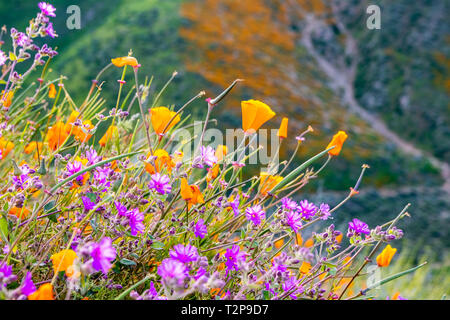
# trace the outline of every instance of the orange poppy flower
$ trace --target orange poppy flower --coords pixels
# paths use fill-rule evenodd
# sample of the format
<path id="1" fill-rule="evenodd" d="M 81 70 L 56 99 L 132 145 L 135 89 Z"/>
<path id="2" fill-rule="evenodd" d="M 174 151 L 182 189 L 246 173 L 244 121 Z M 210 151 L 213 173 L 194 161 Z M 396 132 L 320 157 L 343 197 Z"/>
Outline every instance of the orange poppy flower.
<path id="1" fill-rule="evenodd" d="M 284 243 L 284 239 L 281 239 L 277 241 L 274 243 L 275 248 L 277 249 L 281 248 Z"/>
<path id="2" fill-rule="evenodd" d="M 280 127 L 278 131 L 277 136 L 281 138 L 287 138 L 287 132 L 288 122 L 288 118 L 286 117 L 285 116 L 282 120 Z"/>
<path id="3" fill-rule="evenodd" d="M 158 136 L 162 136 L 181 120 L 180 116 L 178 114 L 175 118 L 176 112 L 170 110 L 166 107 L 158 107 L 150 109 L 152 127 Z M 172 121 L 170 120 L 175 117 Z M 166 128 L 167 125 L 167 130 Z"/>
<path id="4" fill-rule="evenodd" d="M 136 58 L 128 56 L 124 57 L 120 57 L 111 59 L 111 62 L 117 67 L 122 67 L 126 65 L 134 67 L 138 66 L 138 62 Z"/>
<path id="5" fill-rule="evenodd" d="M 56 97 L 57 91 L 54 84 L 53 83 L 49 85 L 49 88 L 48 97 L 54 99 Z"/>
<path id="6" fill-rule="evenodd" d="M 263 124 L 272 118 L 276 115 L 271 109 L 268 105 L 260 101 L 251 99 L 251 100 L 241 102 L 242 116 L 242 122 L 243 130 L 247 133 L 253 133 L 257 131 Z"/>
<path id="7" fill-rule="evenodd" d="M 93 135 L 87 132 L 88 130 L 92 130 L 94 127 L 91 121 L 89 120 L 87 120 L 83 122 L 83 128 L 76 126 L 74 127 L 73 132 L 74 137 L 77 141 L 84 142 L 84 143 L 88 141 L 92 136 Z"/>
<path id="8" fill-rule="evenodd" d="M 283 177 L 270 175 L 269 174 L 265 172 L 261 172 L 260 175 L 260 186 L 261 184 L 260 193 L 265 196 L 266 196 L 270 190 L 272 190 L 279 182 L 283 180 Z"/>
<path id="9" fill-rule="evenodd" d="M 181 181 L 181 194 L 182 198 L 188 202 L 189 206 L 201 203 L 200 204 L 204 203 L 204 198 L 197 185 L 189 185 L 186 178 L 182 178 Z"/>
<path id="10" fill-rule="evenodd" d="M 56 122 L 53 126 L 49 128 L 46 137 L 46 139 L 48 143 L 49 148 L 54 151 L 60 147 L 65 141 L 68 138 L 69 134 L 67 133 L 67 129 L 65 124 L 61 121 Z"/>
<path id="11" fill-rule="evenodd" d="M 216 150 L 215 155 L 216 159 L 217 157 L 217 162 L 218 162 L 222 161 L 225 156 L 226 155 L 228 150 L 226 146 L 222 145 L 219 145 Z"/>
<path id="12" fill-rule="evenodd" d="M 397 250 L 396 248 L 393 248 L 389 245 L 387 245 L 381 253 L 377 256 L 376 260 L 379 267 L 385 267 L 389 266 L 390 263 Z"/>
<path id="13" fill-rule="evenodd" d="M 75 251 L 69 249 L 67 250 L 63 250 L 51 256 L 50 259 L 52 261 L 54 272 L 57 273 L 61 271 L 66 271 L 69 267 L 73 265 L 74 261 L 77 257 Z"/>
<path id="14" fill-rule="evenodd" d="M 303 243 L 303 239 L 300 233 L 297 233 L 296 236 L 297 245 L 301 246 Z"/>
<path id="15" fill-rule="evenodd" d="M 0 159 L 4 159 L 14 147 L 14 143 L 6 140 L 4 137 L 0 137 L 0 147 L 1 155 Z"/>
<path id="16" fill-rule="evenodd" d="M 349 136 L 343 131 L 339 131 L 338 133 L 333 136 L 332 140 L 328 145 L 326 149 L 331 148 L 329 147 L 335 146 L 335 148 L 334 148 L 327 153 L 332 156 L 338 156 L 342 148 L 343 144 L 347 138 Z"/>
<path id="17" fill-rule="evenodd" d="M 152 163 L 146 163 L 145 169 L 148 173 L 153 174 L 157 173 L 155 172 L 160 172 L 162 168 L 166 168 L 170 173 L 175 164 L 172 160 L 171 156 L 168 153 L 168 152 L 162 149 L 158 149 L 154 151 L 153 156 L 157 158 L 154 160 L 155 164 L 155 168 Z M 151 157 L 151 153 L 147 153 L 147 158 Z M 156 166 L 156 171 L 155 169 Z"/>
<path id="18" fill-rule="evenodd" d="M 300 267 L 299 271 L 302 273 L 306 274 L 307 273 L 311 270 L 312 267 L 310 263 L 304 261 Z"/>
<path id="19" fill-rule="evenodd" d="M 37 291 L 32 294 L 28 296 L 28 300 L 54 300 L 53 291 L 53 287 L 51 283 L 46 283 L 42 285 L 41 285 Z"/>
<path id="20" fill-rule="evenodd" d="M 42 150 L 43 144 L 44 143 L 40 142 L 33 141 L 31 142 L 25 146 L 24 151 L 26 154 L 30 154 L 34 151 L 36 151 L 34 155 L 34 159 L 37 159 L 38 157 L 38 150 L 40 155 L 41 153 L 42 155 Z"/>
<path id="21" fill-rule="evenodd" d="M 218 163 L 211 168 L 206 169 L 208 170 L 207 176 L 206 178 L 208 183 L 213 180 L 218 176 L 220 169 Z"/>
<path id="22" fill-rule="evenodd" d="M 20 208 L 15 206 L 10 209 L 9 214 L 13 215 L 20 219 L 24 219 L 25 218 L 30 214 L 30 210 L 24 207 Z"/>
<path id="23" fill-rule="evenodd" d="M 14 92 L 12 91 L 8 91 L 8 93 L 4 94 L 4 90 L 2 90 L 2 96 L 0 100 L 0 102 L 3 102 L 3 106 L 6 108 L 7 108 L 11 105 L 13 97 L 14 97 Z"/>
<path id="24" fill-rule="evenodd" d="M 113 125 L 109 127 L 103 137 L 99 140 L 99 144 L 104 147 L 108 141 L 110 141 L 113 137 L 113 136 L 118 134 L 118 130 L 116 126 Z"/>
<path id="25" fill-rule="evenodd" d="M 309 248 L 313 246 L 314 244 L 314 240 L 311 238 L 310 238 L 304 243 L 304 247 Z"/>

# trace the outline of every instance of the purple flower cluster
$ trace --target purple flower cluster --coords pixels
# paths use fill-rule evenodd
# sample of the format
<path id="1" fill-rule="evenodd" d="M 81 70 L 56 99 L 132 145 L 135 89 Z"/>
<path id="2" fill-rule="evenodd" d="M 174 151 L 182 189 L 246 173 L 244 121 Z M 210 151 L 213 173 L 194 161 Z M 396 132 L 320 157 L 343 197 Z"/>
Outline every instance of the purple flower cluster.
<path id="1" fill-rule="evenodd" d="M 144 214 L 140 212 L 138 208 L 133 209 L 129 210 L 123 205 L 119 202 L 117 201 L 114 203 L 119 217 L 125 217 L 128 219 L 128 223 L 130 227 L 131 232 L 130 230 L 131 235 L 135 236 L 139 233 L 143 233 L 145 229 L 145 225 L 143 223 L 144 218 Z"/>
<path id="2" fill-rule="evenodd" d="M 167 258 L 163 260 L 157 271 L 158 275 L 160 275 L 164 284 L 168 287 L 175 288 L 181 288 L 185 280 L 189 275 L 189 264 L 197 261 L 202 258 L 199 256 L 197 248 L 188 244 L 187 245 L 179 244 L 174 246 L 172 250 L 169 251 L 170 258 Z"/>
<path id="3" fill-rule="evenodd" d="M 87 244 L 80 249 L 78 253 L 87 260 L 83 265 L 81 269 L 86 273 L 93 273 L 97 271 L 101 271 L 106 275 L 112 266 L 112 262 L 116 257 L 116 249 L 112 245 L 112 241 L 109 237 L 105 237 L 99 242 L 91 242 Z"/>
<path id="4" fill-rule="evenodd" d="M 265 217 L 265 212 L 260 205 L 256 205 L 246 209 L 245 213 L 248 220 L 252 221 L 257 227 Z"/>
<path id="5" fill-rule="evenodd" d="M 207 233 L 207 228 L 205 224 L 203 219 L 199 219 L 197 223 L 195 224 L 194 231 L 195 236 L 200 238 L 203 239 Z"/>
<path id="6" fill-rule="evenodd" d="M 367 224 L 356 218 L 354 218 L 350 223 L 349 221 L 349 226 L 348 230 L 347 237 L 359 236 L 362 234 L 366 234 L 366 235 L 370 233 L 370 230 Z"/>
<path id="7" fill-rule="evenodd" d="M 171 193 L 172 187 L 170 184 L 170 180 L 169 176 L 160 174 L 161 173 L 156 173 L 152 175 L 151 176 L 151 180 L 148 185 L 148 186 L 150 190 L 154 190 L 157 192 L 162 195 Z"/>
<path id="8" fill-rule="evenodd" d="M 212 167 L 213 165 L 217 163 L 217 159 L 215 155 L 215 151 L 212 147 L 208 146 L 207 147 L 201 146 L 200 153 L 200 155 L 194 158 L 192 166 L 195 168 L 204 168 L 204 166 Z"/>
<path id="9" fill-rule="evenodd" d="M 231 270 L 239 271 L 239 266 L 246 261 L 246 258 L 248 254 L 244 251 L 240 251 L 240 249 L 239 245 L 233 245 L 233 247 L 226 250 L 224 256 L 226 260 L 225 262 L 226 270 L 226 276 Z"/>
<path id="10" fill-rule="evenodd" d="M 319 207 L 312 203 L 307 200 L 303 200 L 298 203 L 290 198 L 286 197 L 281 200 L 282 205 L 282 209 L 287 212 L 291 212 L 289 216 L 291 223 L 287 223 L 295 230 L 292 226 L 293 222 L 298 220 L 298 216 L 299 214 L 303 220 L 308 221 L 312 220 L 316 215 L 323 220 L 326 220 L 331 216 L 329 204 L 322 203 Z M 292 212 L 296 212 L 298 215 L 293 215 Z"/>

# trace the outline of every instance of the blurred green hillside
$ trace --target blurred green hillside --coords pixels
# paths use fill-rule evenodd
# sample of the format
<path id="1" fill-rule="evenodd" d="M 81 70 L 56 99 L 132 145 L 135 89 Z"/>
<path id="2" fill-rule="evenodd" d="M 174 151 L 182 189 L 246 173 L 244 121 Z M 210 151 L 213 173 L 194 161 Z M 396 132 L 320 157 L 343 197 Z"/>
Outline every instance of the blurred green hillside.
<path id="1" fill-rule="evenodd" d="M 365 26 L 367 1 L 340 1 L 339 21 L 333 20 L 311 37 L 318 54 L 333 63 L 352 58 L 343 48 L 343 35 L 338 27 L 341 23 L 357 43 L 359 55 L 354 84 L 355 97 L 359 105 L 379 118 L 396 135 L 423 151 L 423 155 L 408 154 L 384 136 L 359 114 L 351 111 L 338 93 L 331 88 L 330 81 L 301 42 L 302 24 L 291 24 L 278 16 L 277 6 L 265 7 L 263 1 L 247 1 L 240 7 L 239 1 L 223 0 L 224 7 L 216 6 L 217 0 L 200 1 L 116 0 L 101 1 L 83 0 L 76 2 L 81 10 L 82 29 L 69 31 L 66 26 L 66 8 L 72 1 L 55 0 L 50 2 L 58 9 L 54 27 L 60 36 L 49 43 L 58 47 L 59 54 L 52 63 L 52 77 L 67 76 L 65 84 L 75 101 L 81 103 L 97 73 L 114 57 L 126 55 L 131 48 L 142 65 L 141 73 L 153 78 L 151 93 L 158 92 L 176 69 L 179 73 L 162 98 L 161 104 L 174 104 L 178 107 L 201 90 L 206 90 L 208 96 L 215 96 L 231 80 L 242 76 L 246 81 L 217 110 L 213 116 L 221 119 L 224 127 L 240 127 L 239 101 L 252 97 L 266 101 L 281 115 L 290 116 L 291 139 L 311 123 L 316 130 L 308 138 L 299 154 L 298 163 L 326 145 L 334 132 L 339 129 L 347 130 L 350 136 L 340 157 L 336 158 L 323 173 L 325 178 L 322 182 L 312 181 L 305 192 L 320 191 L 317 200 L 322 196 L 333 205 L 354 185 L 363 163 L 369 164 L 371 168 L 364 179 L 361 194 L 345 206 L 337 218 L 338 225 L 355 216 L 374 223 L 391 219 L 408 202 L 412 203 L 412 218 L 403 224 L 408 241 L 430 240 L 437 249 L 448 250 L 450 246 L 449 225 L 450 207 L 448 194 L 439 189 L 443 182 L 441 170 L 427 155 L 447 164 L 450 160 L 449 53 L 449 32 L 444 13 L 450 11 L 448 1 L 370 1 L 382 7 L 382 30 L 368 31 Z M 0 24 L 23 29 L 37 10 L 37 2 L 28 0 L 5 1 L 0 0 Z M 114 106 L 120 70 L 111 68 L 103 76 L 103 94 L 109 107 Z M 266 48 L 253 46 L 255 57 L 274 54 L 255 61 L 239 59 L 247 48 L 234 44 L 226 35 L 235 36 L 242 32 L 247 37 L 241 43 L 258 43 L 263 39 Z M 241 9 L 271 15 L 275 25 L 256 19 L 256 26 L 246 25 Z M 224 28 L 224 37 L 215 36 L 211 28 L 241 20 L 242 25 L 236 24 L 236 30 Z M 283 77 L 287 72 L 280 57 L 288 59 L 289 66 L 299 66 L 288 70 L 300 81 L 298 86 Z M 204 101 L 199 100 L 193 104 L 190 112 L 201 115 L 205 109 Z M 229 53 L 236 65 L 218 59 L 214 52 Z M 276 37 L 284 32 L 290 35 L 293 46 Z M 263 35 L 265 22 L 277 34 Z M 280 154 L 286 158 L 292 150 L 292 141 Z M 264 90 L 272 78 L 275 82 L 271 91 Z M 275 128 L 281 122 L 279 117 L 269 124 Z M 303 96 L 299 88 L 309 87 L 308 93 Z M 193 41 L 187 34 L 197 35 L 198 41 Z M 266 74 L 257 74 L 261 67 Z M 132 85 L 130 80 L 125 89 L 130 89 Z M 272 51 L 272 41 L 278 46 Z M 320 190 L 333 192 L 328 195 Z M 204 18 L 206 25 L 199 23 Z"/>

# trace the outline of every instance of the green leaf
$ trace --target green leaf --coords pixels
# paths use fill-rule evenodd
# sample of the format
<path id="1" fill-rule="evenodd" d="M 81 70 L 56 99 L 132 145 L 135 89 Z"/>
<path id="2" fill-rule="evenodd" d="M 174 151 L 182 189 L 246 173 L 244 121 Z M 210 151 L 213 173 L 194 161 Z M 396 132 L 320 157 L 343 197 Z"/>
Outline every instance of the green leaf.
<path id="1" fill-rule="evenodd" d="M 411 273 L 424 266 L 428 263 L 426 262 L 423 263 L 413 268 L 412 268 L 398 273 L 381 280 L 370 286 L 368 286 L 364 291 L 363 289 L 363 294 L 364 294 L 370 290 L 377 287 L 389 282 L 393 280 L 403 276 L 407 274 Z"/>
<path id="2" fill-rule="evenodd" d="M 7 243 L 9 242 L 7 241 L 9 232 L 8 227 L 8 223 L 6 219 L 5 218 L 1 218 L 0 221 L 0 235 L 3 241 Z"/>
<path id="3" fill-rule="evenodd" d="M 135 266 L 136 264 L 137 263 L 133 261 L 125 258 L 122 259 L 118 262 L 120 263 L 127 266 Z"/>
<path id="4" fill-rule="evenodd" d="M 151 246 L 152 248 L 156 250 L 160 250 L 164 249 L 164 243 L 157 241 L 155 241 Z"/>
<path id="5" fill-rule="evenodd" d="M 277 191 L 283 187 L 296 178 L 297 178 L 301 171 L 303 170 L 312 163 L 324 155 L 329 151 L 335 147 L 333 146 L 323 151 L 309 159 L 302 164 L 294 170 L 291 172 L 273 188 L 272 188 L 270 192 L 273 193 Z"/>

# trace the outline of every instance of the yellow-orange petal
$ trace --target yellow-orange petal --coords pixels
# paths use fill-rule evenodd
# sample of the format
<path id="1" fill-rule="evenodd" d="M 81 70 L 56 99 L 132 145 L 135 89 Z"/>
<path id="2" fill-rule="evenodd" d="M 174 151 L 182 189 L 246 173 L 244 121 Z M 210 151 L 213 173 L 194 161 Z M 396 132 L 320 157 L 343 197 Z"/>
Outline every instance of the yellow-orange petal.
<path id="1" fill-rule="evenodd" d="M 280 127 L 278 131 L 277 136 L 281 138 L 287 138 L 288 119 L 287 117 L 286 117 L 284 117 L 281 122 Z"/>
<path id="2" fill-rule="evenodd" d="M 54 272 L 57 273 L 61 271 L 65 271 L 69 268 L 68 267 L 72 266 L 74 261 L 77 257 L 75 251 L 68 249 L 67 250 L 63 250 L 51 256 L 50 259 L 52 261 Z"/>
<path id="3" fill-rule="evenodd" d="M 150 110 L 151 116 L 151 120 L 152 126 L 157 135 L 162 136 L 181 120 L 180 116 L 175 114 L 177 112 L 169 110 L 167 107 L 157 107 Z"/>
<path id="4" fill-rule="evenodd" d="M 111 140 L 112 139 L 114 135 L 118 134 L 118 130 L 116 126 L 112 125 L 107 129 L 107 130 L 103 137 L 99 140 L 99 144 L 103 147 L 107 144 L 107 142 Z"/>
<path id="5" fill-rule="evenodd" d="M 263 124 L 272 118 L 276 115 L 271 109 L 268 105 L 260 101 L 251 99 L 251 100 L 241 102 L 242 116 L 242 124 L 243 130 L 247 133 L 253 133 L 257 131 Z"/>
<path id="6" fill-rule="evenodd" d="M 53 291 L 53 287 L 51 283 L 46 283 L 42 285 L 41 285 L 37 291 L 32 294 L 28 296 L 28 300 L 54 300 Z"/>
<path id="7" fill-rule="evenodd" d="M 56 96 L 57 91 L 54 84 L 52 82 L 49 86 L 49 88 L 48 97 L 54 99 Z"/>
<path id="8" fill-rule="evenodd" d="M 387 245 L 381 253 L 377 256 L 376 260 L 379 267 L 385 267 L 389 266 L 390 263 L 397 250 L 396 248 L 393 248 L 389 245 Z"/>
<path id="9" fill-rule="evenodd" d="M 340 131 L 334 135 L 331 141 L 328 145 L 326 149 L 330 148 L 330 147 L 334 146 L 334 148 L 327 153 L 332 156 L 338 156 L 341 151 L 343 144 L 347 138 L 348 136 L 345 131 Z"/>
<path id="10" fill-rule="evenodd" d="M 138 62 L 136 58 L 127 56 L 125 57 L 120 57 L 112 59 L 111 60 L 112 63 L 117 67 L 122 67 L 126 65 L 134 67 L 138 66 Z"/>

